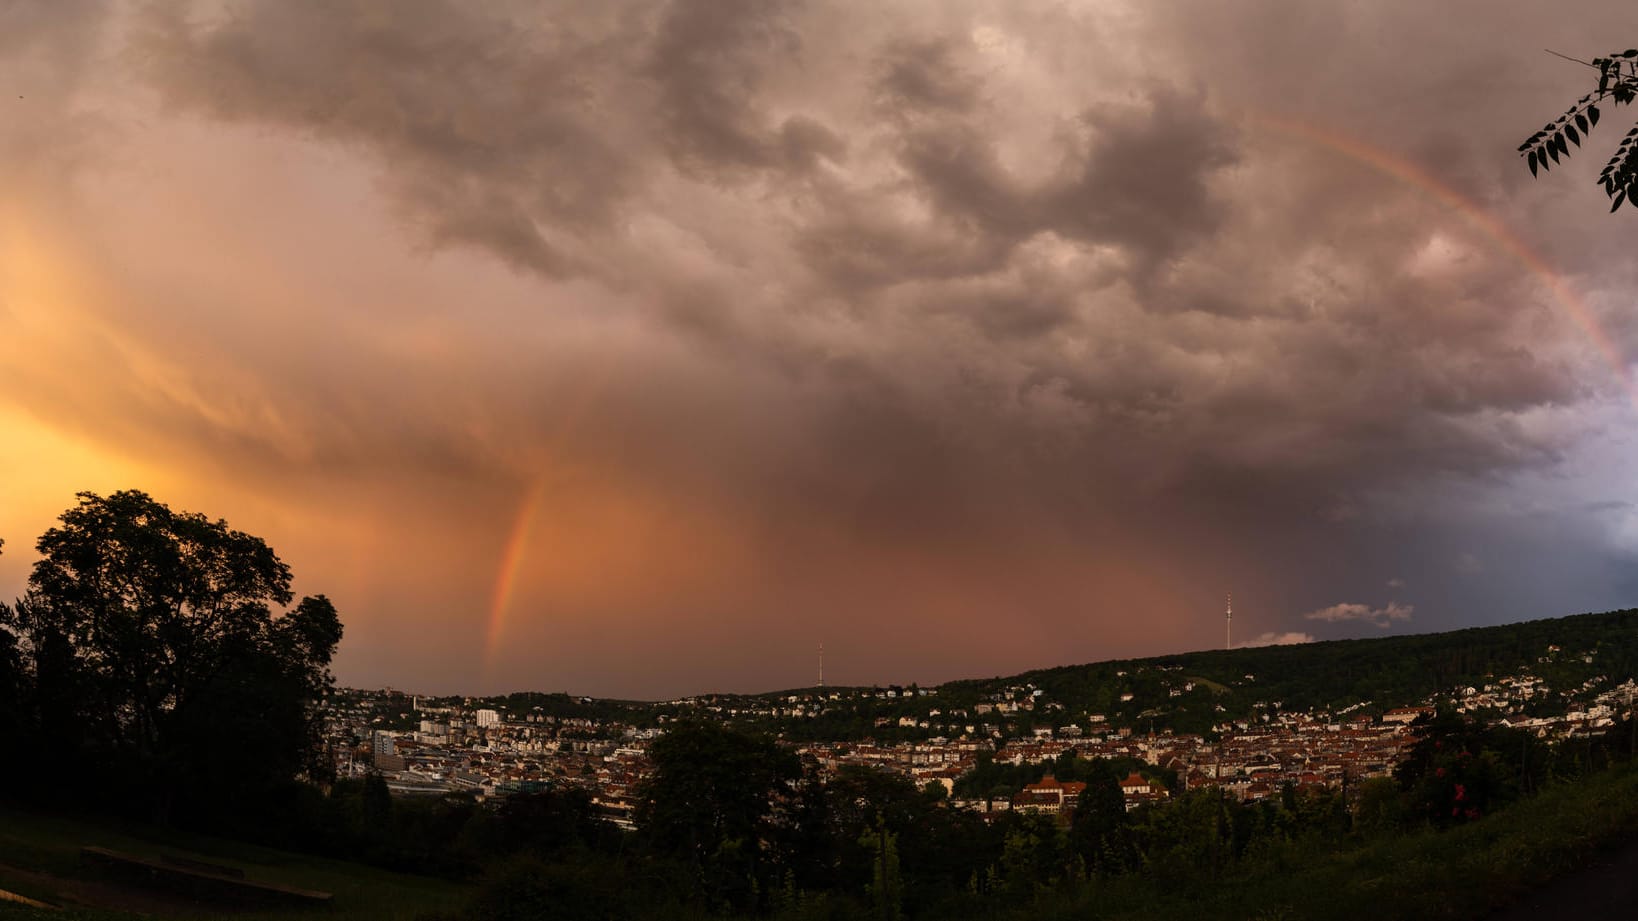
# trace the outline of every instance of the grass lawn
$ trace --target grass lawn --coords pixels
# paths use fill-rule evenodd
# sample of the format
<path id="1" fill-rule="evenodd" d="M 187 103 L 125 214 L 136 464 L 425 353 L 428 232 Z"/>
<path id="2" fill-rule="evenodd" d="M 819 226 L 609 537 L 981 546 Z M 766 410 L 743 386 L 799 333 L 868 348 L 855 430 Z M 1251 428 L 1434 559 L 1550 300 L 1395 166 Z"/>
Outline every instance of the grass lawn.
<path id="1" fill-rule="evenodd" d="M 42 901 L 63 904 L 61 896 L 97 879 L 96 874 L 81 869 L 78 856 L 82 846 L 94 845 L 153 859 L 165 854 L 241 868 L 247 879 L 333 893 L 334 901 L 325 907 L 275 910 L 190 911 L 189 917 L 229 917 L 243 921 L 291 918 L 322 918 L 342 921 L 407 921 L 432 910 L 447 910 L 462 904 L 470 888 L 444 880 L 394 873 L 357 864 L 282 851 L 177 831 L 57 816 L 0 805 L 0 888 Z M 137 916 L 127 911 L 97 909 L 35 910 L 0 901 L 0 919 L 28 918 L 97 921 L 124 921 Z"/>

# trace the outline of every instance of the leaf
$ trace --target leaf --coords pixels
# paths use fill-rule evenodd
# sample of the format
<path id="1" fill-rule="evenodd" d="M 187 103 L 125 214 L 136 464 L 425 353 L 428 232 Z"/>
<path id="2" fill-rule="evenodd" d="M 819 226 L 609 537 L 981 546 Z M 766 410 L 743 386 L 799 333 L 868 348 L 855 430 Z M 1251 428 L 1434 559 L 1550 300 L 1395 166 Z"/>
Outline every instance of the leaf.
<path id="1" fill-rule="evenodd" d="M 1578 147 L 1581 146 L 1580 139 L 1575 127 L 1572 125 L 1566 125 L 1564 132 L 1565 136 Z"/>
<path id="2" fill-rule="evenodd" d="M 1638 58 L 1638 49 L 1628 49 L 1621 54 L 1620 56 L 1624 58 Z"/>
<path id="3" fill-rule="evenodd" d="M 1600 114 L 1598 108 L 1595 106 L 1589 106 L 1586 113 L 1589 120 L 1592 125 L 1596 125 L 1599 119 Z"/>
<path id="4" fill-rule="evenodd" d="M 1590 131 L 1590 125 L 1586 116 L 1578 113 L 1575 118 L 1576 123 L 1582 133 L 1586 133 Z"/>
<path id="5" fill-rule="evenodd" d="M 1554 135 L 1553 143 L 1558 151 L 1567 156 L 1569 154 L 1568 145 L 1562 133 Z"/>
<path id="6" fill-rule="evenodd" d="M 1538 175 L 1538 160 L 1536 151 L 1532 150 L 1528 156 L 1528 165 L 1533 177 Z"/>
<path id="7" fill-rule="evenodd" d="M 1547 151 L 1555 164 L 1559 161 L 1560 155 L 1556 146 L 1551 142 L 1546 146 Z"/>
<path id="8" fill-rule="evenodd" d="M 1609 213 L 1614 213 L 1623 203 L 1627 192 L 1623 189 L 1615 194 L 1613 203 Z"/>

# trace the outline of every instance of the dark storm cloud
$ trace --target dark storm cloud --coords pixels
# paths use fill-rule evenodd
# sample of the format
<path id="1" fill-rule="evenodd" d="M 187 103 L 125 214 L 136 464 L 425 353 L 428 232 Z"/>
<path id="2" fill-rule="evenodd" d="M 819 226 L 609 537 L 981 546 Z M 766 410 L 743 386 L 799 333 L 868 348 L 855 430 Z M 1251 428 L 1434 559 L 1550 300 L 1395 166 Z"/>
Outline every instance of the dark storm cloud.
<path id="1" fill-rule="evenodd" d="M 931 39 L 908 39 L 891 45 L 880 57 L 881 76 L 877 82 L 881 102 L 889 113 L 902 117 L 911 117 L 922 112 L 945 112 L 964 113 L 972 111 L 983 98 L 983 84 L 971 43 L 964 37 L 945 36 Z"/>
<path id="2" fill-rule="evenodd" d="M 334 3 L 298 2 L 231 4 L 222 18 L 202 24 L 190 21 L 180 5 L 151 8 L 139 39 L 155 80 L 170 102 L 220 119 L 271 124 L 356 146 L 392 165 L 382 176 L 392 197 L 432 240 L 485 247 L 509 263 L 555 275 L 571 270 L 576 259 L 571 235 L 604 230 L 640 183 L 638 164 L 617 115 L 630 95 L 647 95 L 631 50 L 616 39 L 626 25 L 618 15 L 537 17 L 522 22 L 499 7 L 423 0 L 387 6 L 370 2 Z"/>
<path id="3" fill-rule="evenodd" d="M 664 129 L 660 136 L 672 156 L 686 169 L 698 167 L 708 171 L 724 167 L 766 167 L 776 162 L 781 146 L 758 103 L 757 92 L 769 67 L 799 51 L 800 40 L 781 15 L 790 4 L 760 0 L 677 0 L 668 6 L 652 40 L 648 70 L 659 89 L 657 110 Z M 803 122 L 807 133 L 824 129 L 811 122 Z"/>
<path id="4" fill-rule="evenodd" d="M 869 391 L 872 410 L 927 422 L 890 426 L 869 444 L 885 458 L 963 453 L 962 439 L 1011 438 L 1085 452 L 1099 469 L 1163 450 L 1186 480 L 1272 466 L 1296 477 L 1365 486 L 1430 469 L 1484 470 L 1552 462 L 1552 436 L 1522 432 L 1509 414 L 1573 401 L 1579 386 L 1561 359 L 1529 350 L 1531 328 L 1509 314 L 1532 280 L 1476 250 L 1484 243 L 1452 231 L 1471 261 L 1407 278 L 1429 211 L 1368 170 L 1251 141 L 1233 117 L 1239 61 L 1221 62 L 1210 92 L 1205 72 L 1143 78 L 1134 92 L 1096 93 L 1097 67 L 1045 74 L 1057 97 L 1022 99 L 1013 72 L 1030 59 L 991 57 L 975 38 L 980 17 L 945 17 L 903 33 L 863 16 L 842 44 L 810 35 L 833 8 L 802 4 L 680 2 L 595 13 L 576 7 L 476 6 L 425 1 L 387 16 L 377 4 L 234 3 L 223 18 L 191 23 L 178 13 L 148 23 L 155 79 L 171 102 L 218 118 L 278 125 L 357 147 L 377 159 L 386 191 L 432 242 L 468 244 L 548 276 L 583 274 L 630 293 L 734 363 L 834 361 L 840 348 L 889 387 Z M 685 264 L 648 259 L 632 223 L 658 218 L 694 237 L 704 253 Z M 999 126 L 1021 102 L 1048 127 L 1024 147 Z M 1295 211 L 1258 212 L 1279 185 L 1314 195 Z M 863 410 L 846 386 L 819 400 L 821 418 Z M 1347 276 L 1319 288 L 1290 266 L 1306 261 Z M 723 215 L 689 214 L 689 202 L 712 201 L 749 226 L 714 225 Z M 1010 37 L 1025 48 L 1051 40 L 1024 27 Z M 1326 28 L 1368 28 L 1350 15 Z"/>
<path id="5" fill-rule="evenodd" d="M 366 217 L 333 228 L 359 169 L 399 223 L 386 248 L 413 253 L 411 281 L 374 267 L 376 283 L 326 290 L 347 272 L 295 249 L 270 257 L 226 306 L 192 304 L 192 274 L 156 282 L 106 247 L 145 319 L 89 356 L 13 377 L 38 405 L 134 442 L 198 447 L 222 468 L 367 480 L 374 469 L 433 490 L 460 483 L 478 496 L 446 526 L 464 534 L 512 527 L 509 497 L 541 482 L 558 517 L 601 534 L 581 543 L 587 572 L 630 565 L 614 583 L 677 586 L 667 605 L 733 632 L 775 610 L 867 623 L 889 617 L 983 638 L 1002 609 L 1060 630 L 1086 616 L 1087 643 L 1137 608 L 1181 632 L 1194 583 L 1254 582 L 1270 615 L 1247 632 L 1297 639 L 1301 613 L 1374 590 L 1402 571 L 1429 593 L 1460 575 L 1405 566 L 1402 558 L 1459 560 L 1477 502 L 1440 506 L 1453 523 L 1435 538 L 1415 529 L 1427 496 L 1559 468 L 1589 430 L 1571 418 L 1611 396 L 1612 379 L 1520 248 L 1534 246 L 1612 317 L 1633 280 L 1618 247 L 1534 192 L 1509 158 L 1518 134 L 1580 84 L 1529 86 L 1495 60 L 1535 54 L 1548 13 L 1512 31 L 1483 3 L 1433 23 L 1415 4 L 947 5 L 720 2 L 609 4 L 241 0 L 227 4 L 143 4 L 126 11 L 120 60 L 194 138 L 284 152 L 329 151 L 343 172 L 283 185 L 334 211 L 265 231 L 349 253 L 381 245 Z M 658 563 L 690 552 L 681 523 L 700 530 L 722 568 L 718 583 Z M 562 573 L 556 590 L 612 617 L 638 618 L 639 601 L 606 599 Z M 138 383 L 128 407 L 91 412 L 102 367 Z M 1131 631 L 1118 652 L 1189 642 Z M 84 59 L 89 39 L 40 41 Z M 1411 597 L 1419 623 L 1443 622 L 1426 600 Z M 280 297 L 295 314 L 282 326 L 265 318 Z M 67 134 L 45 124 L 37 146 Z"/>
<path id="6" fill-rule="evenodd" d="M 1104 104 L 1086 109 L 1040 157 L 1059 164 L 1053 174 L 1033 184 L 1015 177 L 1001 161 L 991 107 L 983 104 L 976 80 L 947 62 L 948 45 L 922 46 L 906 59 L 897 53 L 880 87 L 892 101 L 889 110 L 901 133 L 899 163 L 944 225 L 962 229 L 985 244 L 973 247 L 977 254 L 1004 252 L 1036 234 L 1051 233 L 1069 241 L 1122 246 L 1142 268 L 1168 260 L 1216 227 L 1225 201 L 1209 192 L 1208 179 L 1237 158 L 1232 129 L 1205 110 L 1203 96 L 1186 97 L 1161 86 L 1134 102 Z M 935 95 L 930 86 L 947 86 L 946 95 Z M 979 272 L 991 267 L 980 261 L 969 268 Z"/>
<path id="7" fill-rule="evenodd" d="M 1083 115 L 1092 137 L 1071 175 L 1047 191 L 1043 224 L 1069 237 L 1095 242 L 1116 242 L 1135 250 L 1143 261 L 1164 260 L 1178 254 L 1190 239 L 1211 234 L 1222 221 L 1225 201 L 1209 192 L 1208 181 L 1219 170 L 1234 163 L 1239 154 L 1230 129 L 1204 109 L 1204 96 L 1187 97 L 1161 90 L 1139 105 L 1093 109 Z"/>

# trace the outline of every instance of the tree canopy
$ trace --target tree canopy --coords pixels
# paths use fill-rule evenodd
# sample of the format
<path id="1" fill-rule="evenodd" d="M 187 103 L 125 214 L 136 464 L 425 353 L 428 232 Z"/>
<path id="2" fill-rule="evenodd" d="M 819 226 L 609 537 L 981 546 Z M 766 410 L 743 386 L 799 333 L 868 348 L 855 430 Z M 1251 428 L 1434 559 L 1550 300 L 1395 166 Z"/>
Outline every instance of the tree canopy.
<path id="1" fill-rule="evenodd" d="M 163 816 L 175 805 L 211 803 L 211 809 L 232 808 L 231 799 L 254 797 L 269 784 L 325 769 L 317 753 L 316 705 L 333 683 L 328 668 L 343 631 L 334 607 L 323 595 L 302 598 L 292 609 L 274 614 L 292 601 L 290 570 L 264 541 L 195 513 L 177 512 L 138 490 L 102 496 L 86 492 L 37 543 L 38 554 L 24 597 L 0 609 L 0 660 L 0 671 L 19 684 L 21 719 L 57 781 L 91 784 L 113 798 L 146 803 Z"/>
<path id="2" fill-rule="evenodd" d="M 1630 104 L 1638 95 L 1638 49 L 1629 49 L 1595 59 L 1588 65 L 1599 72 L 1596 90 L 1580 97 L 1568 110 L 1520 144 L 1518 150 L 1533 175 L 1549 169 L 1571 155 L 1571 144 L 1578 148 L 1599 122 L 1602 113 L 1597 104 L 1607 101 L 1617 106 Z M 1616 211 L 1624 201 L 1638 208 L 1638 123 L 1625 134 L 1597 178 L 1612 203 L 1611 212 Z"/>
<path id="3" fill-rule="evenodd" d="M 694 868 L 700 890 L 712 904 L 742 907 L 753 905 L 768 886 L 766 852 L 772 851 L 782 823 L 774 813 L 786 807 L 801 772 L 796 757 L 765 737 L 752 737 L 707 722 L 678 722 L 648 750 L 655 769 L 641 786 L 636 821 L 652 845 L 661 851 L 676 854 Z"/>

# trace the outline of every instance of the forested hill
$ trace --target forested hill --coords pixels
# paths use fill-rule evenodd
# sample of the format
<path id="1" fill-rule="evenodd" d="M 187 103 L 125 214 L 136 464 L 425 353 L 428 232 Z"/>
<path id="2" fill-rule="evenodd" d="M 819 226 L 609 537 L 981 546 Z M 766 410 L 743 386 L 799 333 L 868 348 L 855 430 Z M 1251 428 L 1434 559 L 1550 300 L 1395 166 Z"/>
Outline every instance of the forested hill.
<path id="1" fill-rule="evenodd" d="M 1008 689 L 1034 687 L 1055 713 L 1061 705 L 1065 718 L 1100 713 L 1112 723 L 1132 725 L 1146 719 L 1183 729 L 1198 729 L 1217 720 L 1253 715 L 1258 705 L 1278 703 L 1283 710 L 1326 708 L 1337 711 L 1363 703 L 1370 712 L 1405 705 L 1463 686 L 1480 686 L 1503 677 L 1527 674 L 1540 678 L 1553 693 L 1545 696 L 1540 706 L 1550 709 L 1561 694 L 1597 679 L 1616 684 L 1638 674 L 1638 608 L 1439 633 L 1209 651 L 1036 670 L 1008 678 L 951 682 L 941 687 L 939 696 L 951 704 L 972 704 L 1006 695 Z"/>
<path id="2" fill-rule="evenodd" d="M 974 735 L 1012 738 L 1075 726 L 1088 733 L 1114 728 L 1205 733 L 1234 721 L 1257 720 L 1278 711 L 1327 711 L 1335 718 L 1351 713 L 1377 714 L 1470 687 L 1482 690 L 1507 678 L 1538 678 L 1529 696 L 1513 695 L 1509 716 L 1555 716 L 1638 675 L 1638 609 L 1426 634 L 1209 651 L 1040 669 L 1009 677 L 952 681 L 939 687 L 807 688 L 757 694 L 707 694 L 676 701 L 647 703 L 536 693 L 480 698 L 423 698 L 413 714 L 406 698 L 386 707 L 389 727 L 425 718 L 427 708 L 494 708 L 510 720 L 533 714 L 655 728 L 670 718 L 700 713 L 754 731 L 768 731 L 791 741 L 906 740 Z"/>

